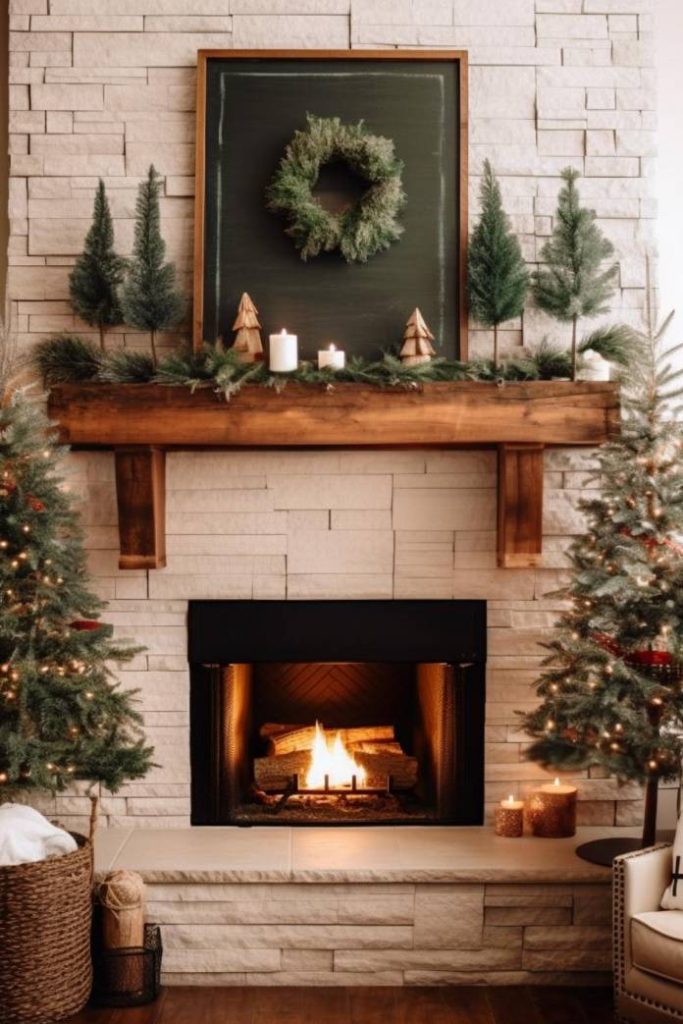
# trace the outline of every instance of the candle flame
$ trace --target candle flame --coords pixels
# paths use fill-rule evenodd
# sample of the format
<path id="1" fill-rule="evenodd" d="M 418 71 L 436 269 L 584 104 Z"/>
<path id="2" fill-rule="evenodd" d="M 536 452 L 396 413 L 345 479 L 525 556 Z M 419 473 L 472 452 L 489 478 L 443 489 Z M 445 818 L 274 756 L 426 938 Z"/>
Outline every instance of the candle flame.
<path id="1" fill-rule="evenodd" d="M 511 804 L 514 802 L 514 798 L 513 794 L 510 794 L 507 800 L 507 802 Z"/>
<path id="2" fill-rule="evenodd" d="M 332 743 L 328 740 L 319 722 L 316 722 L 314 742 L 311 751 L 311 760 L 306 779 L 306 787 L 310 789 L 324 789 L 326 776 L 330 787 L 335 788 L 351 786 L 354 774 L 358 785 L 363 786 L 366 780 L 366 770 L 354 760 L 345 747 L 338 731 Z"/>
<path id="3" fill-rule="evenodd" d="M 556 777 L 554 780 L 554 785 L 556 786 L 560 786 L 561 782 L 559 777 Z"/>
<path id="4" fill-rule="evenodd" d="M 328 351 L 333 352 L 337 351 L 336 350 L 336 347 L 334 343 L 331 343 L 329 346 Z"/>
<path id="5" fill-rule="evenodd" d="M 281 336 L 284 337 L 287 335 L 287 329 L 285 328 L 283 328 L 280 333 L 281 333 Z"/>

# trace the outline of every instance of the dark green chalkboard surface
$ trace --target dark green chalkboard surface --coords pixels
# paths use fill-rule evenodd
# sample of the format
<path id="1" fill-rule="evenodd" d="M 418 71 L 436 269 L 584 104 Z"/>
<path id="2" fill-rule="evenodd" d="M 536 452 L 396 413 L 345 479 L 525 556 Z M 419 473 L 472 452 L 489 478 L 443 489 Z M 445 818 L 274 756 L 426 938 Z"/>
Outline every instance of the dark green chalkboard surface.
<path id="1" fill-rule="evenodd" d="M 371 357 L 400 342 L 405 321 L 414 307 L 419 305 L 437 340 L 439 353 L 452 357 L 464 352 L 462 294 L 466 198 L 463 194 L 465 65 L 462 55 L 421 53 L 359 56 L 319 54 L 248 55 L 229 52 L 200 54 L 198 149 L 198 228 L 195 269 L 195 341 L 233 338 L 230 329 L 241 293 L 247 290 L 259 309 L 264 337 L 284 327 L 299 336 L 301 358 L 312 357 L 332 340 L 348 352 Z M 405 230 L 399 241 L 364 264 L 347 264 L 338 253 L 324 254 L 305 263 L 284 230 L 285 222 L 266 208 L 265 191 L 293 132 L 305 125 L 306 112 L 349 122 L 364 120 L 370 131 L 393 139 L 398 157 L 404 162 L 403 182 L 408 202 L 400 218 Z M 333 168 L 321 176 L 321 201 L 331 204 L 354 191 L 345 169 Z"/>

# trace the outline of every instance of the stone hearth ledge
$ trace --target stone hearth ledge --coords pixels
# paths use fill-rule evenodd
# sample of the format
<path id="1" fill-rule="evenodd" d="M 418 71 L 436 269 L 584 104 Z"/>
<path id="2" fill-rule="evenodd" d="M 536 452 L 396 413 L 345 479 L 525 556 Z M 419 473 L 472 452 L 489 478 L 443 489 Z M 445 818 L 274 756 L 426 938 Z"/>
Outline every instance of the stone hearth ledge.
<path id="1" fill-rule="evenodd" d="M 402 883 L 604 883 L 610 879 L 610 870 L 587 863 L 575 855 L 576 846 L 594 839 L 635 834 L 633 829 L 583 827 L 572 839 L 497 838 L 489 827 L 434 827 L 375 828 L 201 827 L 174 829 L 103 829 L 96 838 L 95 869 L 98 876 L 115 868 L 137 870 L 148 884 L 179 883 Z"/>

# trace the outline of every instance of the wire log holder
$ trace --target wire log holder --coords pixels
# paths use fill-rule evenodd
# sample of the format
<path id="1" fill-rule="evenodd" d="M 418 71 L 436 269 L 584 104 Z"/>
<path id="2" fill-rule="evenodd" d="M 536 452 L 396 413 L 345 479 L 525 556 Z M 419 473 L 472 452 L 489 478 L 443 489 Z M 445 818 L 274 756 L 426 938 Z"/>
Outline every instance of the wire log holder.
<path id="1" fill-rule="evenodd" d="M 357 796 L 387 796 L 396 795 L 392 775 L 386 775 L 384 784 L 379 786 L 359 786 L 356 774 L 352 775 L 350 785 L 333 787 L 329 781 L 329 775 L 325 774 L 323 787 L 315 788 L 301 787 L 299 773 L 294 773 L 281 792 L 276 808 L 276 813 L 283 809 L 292 796 L 336 796 L 340 797 Z"/>

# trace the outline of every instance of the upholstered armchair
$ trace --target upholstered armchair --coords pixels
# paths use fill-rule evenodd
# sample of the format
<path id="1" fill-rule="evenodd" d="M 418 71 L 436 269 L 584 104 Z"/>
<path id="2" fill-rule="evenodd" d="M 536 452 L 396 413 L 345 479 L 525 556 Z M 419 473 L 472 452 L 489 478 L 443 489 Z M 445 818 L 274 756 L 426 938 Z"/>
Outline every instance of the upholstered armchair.
<path id="1" fill-rule="evenodd" d="M 660 910 L 660 902 L 672 876 L 672 846 L 659 845 L 617 858 L 614 871 L 614 958 L 616 1011 L 618 1020 L 631 1024 L 660 1024 L 664 1021 L 683 1021 L 683 910 Z M 683 876 L 679 881 L 683 888 Z"/>

